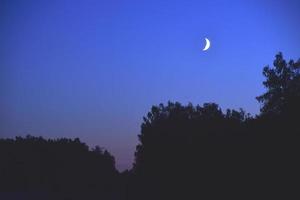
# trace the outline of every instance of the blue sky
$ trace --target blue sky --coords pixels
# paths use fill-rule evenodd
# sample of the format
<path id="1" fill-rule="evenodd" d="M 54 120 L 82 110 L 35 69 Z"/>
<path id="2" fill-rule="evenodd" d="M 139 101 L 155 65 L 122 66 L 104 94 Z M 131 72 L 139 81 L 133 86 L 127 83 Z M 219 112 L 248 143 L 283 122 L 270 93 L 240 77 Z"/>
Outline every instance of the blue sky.
<path id="1" fill-rule="evenodd" d="M 169 100 L 185 103 L 202 104 L 206 102 L 216 102 L 223 108 L 242 108 L 253 114 L 259 113 L 259 105 L 254 98 L 264 92 L 262 70 L 263 66 L 272 63 L 277 52 L 282 51 L 286 59 L 300 59 L 300 25 L 299 1 L 295 0 L 211 1 L 164 1 L 160 0 L 138 1 L 89 0 L 85 1 L 44 1 L 0 0 L 0 7 L 0 133 L 0 137 L 11 137 L 29 134 L 47 137 L 79 137 L 83 141 L 92 146 L 97 144 L 108 149 L 117 158 L 117 165 L 121 170 L 130 167 L 133 160 L 133 155 L 143 116 L 149 111 L 151 105 L 165 103 Z M 211 40 L 211 48 L 205 52 L 201 51 L 205 44 L 205 36 Z"/>

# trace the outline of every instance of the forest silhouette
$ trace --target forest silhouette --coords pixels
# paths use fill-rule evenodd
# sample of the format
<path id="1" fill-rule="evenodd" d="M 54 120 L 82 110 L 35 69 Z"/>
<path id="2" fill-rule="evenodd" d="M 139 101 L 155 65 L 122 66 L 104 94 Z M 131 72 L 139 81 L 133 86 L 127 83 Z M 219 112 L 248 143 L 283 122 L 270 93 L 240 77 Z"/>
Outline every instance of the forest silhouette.
<path id="1" fill-rule="evenodd" d="M 296 191 L 298 179 L 296 175 L 299 170 L 298 159 L 299 154 L 300 112 L 300 60 L 296 61 L 291 60 L 287 62 L 283 57 L 282 53 L 277 53 L 272 66 L 263 67 L 264 83 L 266 92 L 256 98 L 261 105 L 261 111 L 257 116 L 252 116 L 243 110 L 228 109 L 224 111 L 215 103 L 205 103 L 201 105 L 183 105 L 178 102 L 170 102 L 153 106 L 143 119 L 138 137 L 139 143 L 136 147 L 135 158 L 132 169 L 121 172 L 116 171 L 114 158 L 109 152 L 97 146 L 91 149 L 78 139 L 45 139 L 41 137 L 28 136 L 24 138 L 20 137 L 13 139 L 0 139 L 0 199 L 62 199 L 75 200 L 88 199 L 128 200 L 197 199 L 219 199 L 227 198 L 242 199 L 255 198 L 264 199 L 274 197 L 286 199 Z"/>

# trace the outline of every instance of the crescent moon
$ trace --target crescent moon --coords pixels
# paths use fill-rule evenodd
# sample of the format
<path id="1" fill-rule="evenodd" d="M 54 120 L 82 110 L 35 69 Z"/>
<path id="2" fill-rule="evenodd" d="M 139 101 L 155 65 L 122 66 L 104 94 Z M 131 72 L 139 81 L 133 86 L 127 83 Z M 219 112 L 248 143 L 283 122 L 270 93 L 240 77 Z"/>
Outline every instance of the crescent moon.
<path id="1" fill-rule="evenodd" d="M 208 50 L 210 47 L 210 41 L 206 38 L 205 37 L 206 44 L 203 50 L 204 51 Z"/>

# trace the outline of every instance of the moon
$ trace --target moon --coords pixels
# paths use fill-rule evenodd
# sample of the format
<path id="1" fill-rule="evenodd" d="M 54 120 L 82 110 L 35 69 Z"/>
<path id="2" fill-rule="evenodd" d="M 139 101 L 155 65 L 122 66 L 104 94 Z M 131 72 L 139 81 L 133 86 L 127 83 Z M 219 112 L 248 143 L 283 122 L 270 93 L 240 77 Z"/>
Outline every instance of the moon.
<path id="1" fill-rule="evenodd" d="M 208 50 L 210 47 L 210 41 L 206 38 L 205 37 L 206 44 L 203 50 L 204 51 Z"/>

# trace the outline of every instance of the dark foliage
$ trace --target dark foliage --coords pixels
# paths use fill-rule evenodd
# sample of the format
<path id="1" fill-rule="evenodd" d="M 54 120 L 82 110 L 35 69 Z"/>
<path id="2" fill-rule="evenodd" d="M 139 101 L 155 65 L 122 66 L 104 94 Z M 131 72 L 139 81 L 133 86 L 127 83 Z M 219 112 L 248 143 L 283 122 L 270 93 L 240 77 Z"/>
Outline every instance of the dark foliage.
<path id="1" fill-rule="evenodd" d="M 105 150 L 104 151 L 97 146 L 91 150 L 83 143 L 78 139 L 68 139 L 46 140 L 40 137 L 27 136 L 26 138 L 18 137 L 15 139 L 1 139 L 0 142 L 0 198 L 6 195 L 13 196 L 17 199 L 103 199 L 115 199 L 115 192 L 114 191 L 117 187 L 117 183 L 118 173 L 115 168 L 114 158 Z"/>
<path id="2" fill-rule="evenodd" d="M 300 110 L 300 104 L 299 106 L 300 98 L 300 61 L 295 63 L 292 59 L 287 63 L 283 58 L 282 53 L 278 53 L 273 63 L 274 67 L 270 68 L 269 66 L 264 67 L 263 74 L 266 78 L 266 79 L 263 83 L 266 88 L 267 88 L 267 92 L 257 98 L 258 101 L 262 103 L 262 110 L 261 108 L 262 115 L 274 115 L 272 116 L 288 114 L 286 115 L 294 114 L 298 114 Z"/>
<path id="3" fill-rule="evenodd" d="M 146 196 L 142 199 L 172 199 L 177 198 L 182 199 L 195 197 L 200 198 L 207 198 L 216 194 L 226 192 L 232 192 L 229 190 L 240 190 L 239 185 L 234 183 L 240 182 L 241 180 L 250 178 L 247 167 L 252 164 L 253 159 L 250 150 L 255 143 L 255 138 L 249 131 L 253 119 L 242 110 L 238 111 L 232 110 L 228 110 L 224 114 L 217 104 L 212 103 L 194 106 L 190 104 L 186 106 L 176 103 L 169 102 L 167 106 L 162 105 L 154 106 L 145 118 L 141 128 L 141 134 L 139 135 L 140 143 L 137 147 L 136 155 L 133 171 L 136 176 L 136 184 L 140 193 L 136 195 Z M 138 196 L 132 198 L 138 199 Z"/>
<path id="4" fill-rule="evenodd" d="M 263 83 L 267 90 L 263 95 L 256 98 L 262 104 L 260 116 L 256 119 L 259 124 L 260 132 L 265 135 L 270 135 L 279 137 L 286 136 L 294 137 L 299 135 L 300 131 L 299 123 L 300 115 L 300 59 L 297 63 L 292 60 L 286 62 L 283 58 L 282 53 L 278 53 L 273 63 L 274 67 L 270 68 L 269 66 L 264 67 L 263 74 L 266 78 L 266 79 Z"/>
<path id="5" fill-rule="evenodd" d="M 243 111 L 229 110 L 225 113 L 214 103 L 194 106 L 191 104 L 184 106 L 179 103 L 170 102 L 166 105 L 153 106 L 151 110 L 144 119 L 139 137 L 140 143 L 136 149 L 134 166 L 133 171 L 135 178 L 132 182 L 133 194 L 129 199 L 213 199 L 234 198 L 239 199 L 263 197 L 269 198 L 283 194 L 285 198 L 295 186 L 292 182 L 295 178 L 296 168 L 296 159 L 299 154 L 299 137 L 300 131 L 298 123 L 300 118 L 300 87 L 299 62 L 291 61 L 287 64 L 280 52 L 274 62 L 274 67 L 265 67 L 263 73 L 266 78 L 264 84 L 267 89 L 266 93 L 257 98 L 262 104 L 261 114 L 253 119 Z"/>
<path id="6" fill-rule="evenodd" d="M 78 139 L 72 140 L 67 139 L 49 140 L 29 136 L 25 138 L 18 137 L 14 140 L 0 140 L 0 191 L 21 194 L 27 193 L 38 196 L 36 199 L 89 199 L 120 199 L 135 200 L 190 199 L 268 199 L 273 198 L 290 199 L 298 189 L 298 179 L 297 174 L 299 170 L 298 159 L 299 154 L 300 116 L 300 61 L 296 62 L 291 60 L 287 63 L 280 52 L 275 59 L 273 67 L 266 66 L 262 72 L 266 79 L 263 83 L 267 91 L 256 99 L 261 103 L 261 114 L 253 118 L 243 110 L 228 110 L 224 113 L 216 103 L 209 103 L 195 106 L 191 104 L 185 105 L 175 102 L 153 106 L 143 121 L 135 154 L 135 161 L 132 169 L 119 174 L 114 168 L 114 159 L 108 152 L 96 147 L 90 151 L 86 145 L 82 143 Z"/>

